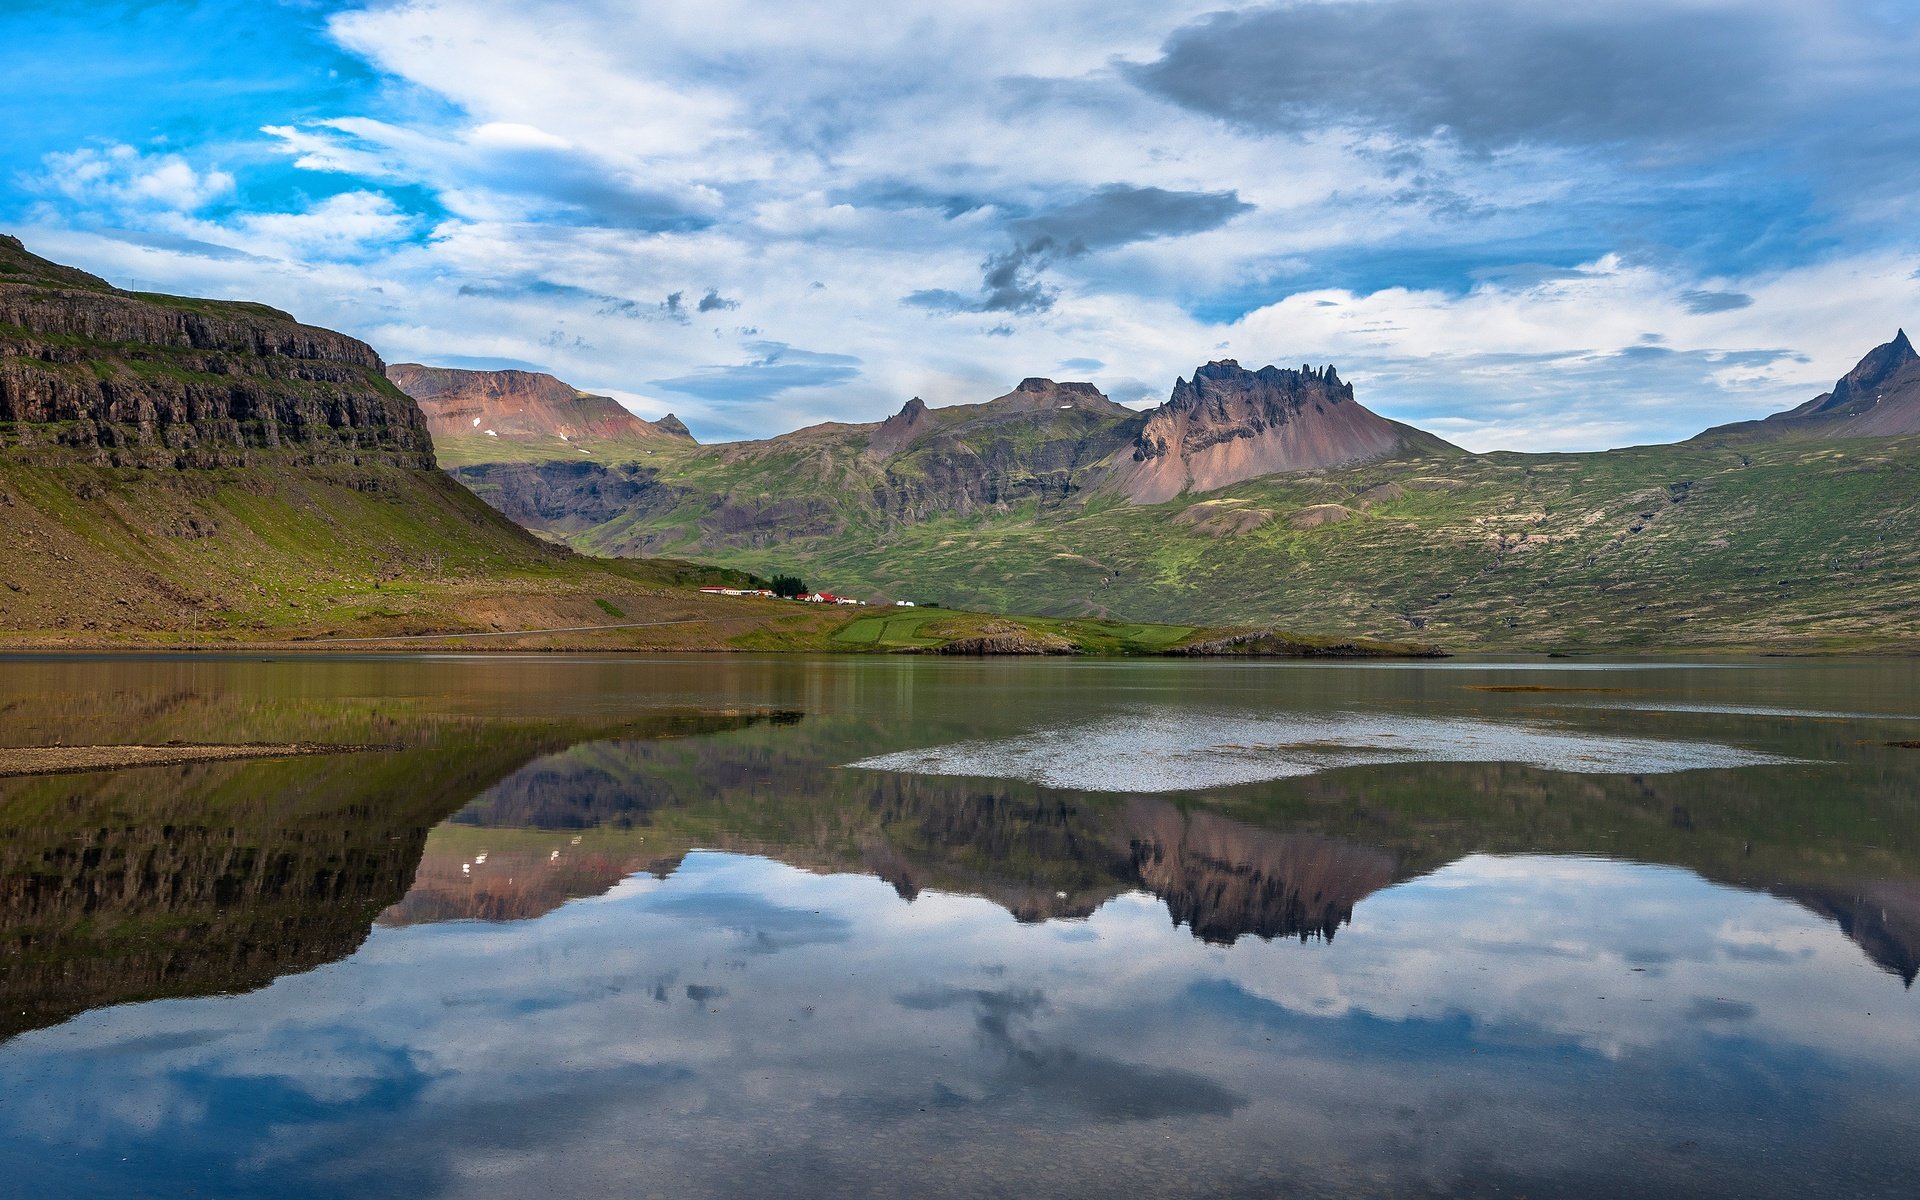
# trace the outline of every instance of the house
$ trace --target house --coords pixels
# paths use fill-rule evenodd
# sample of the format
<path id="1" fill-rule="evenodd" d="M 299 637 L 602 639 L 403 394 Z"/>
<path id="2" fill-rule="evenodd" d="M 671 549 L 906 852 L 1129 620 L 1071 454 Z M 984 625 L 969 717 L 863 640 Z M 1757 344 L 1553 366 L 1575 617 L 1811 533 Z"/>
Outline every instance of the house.
<path id="1" fill-rule="evenodd" d="M 896 600 L 893 606 L 900 607 L 914 607 L 915 603 L 911 601 L 903 600 Z"/>

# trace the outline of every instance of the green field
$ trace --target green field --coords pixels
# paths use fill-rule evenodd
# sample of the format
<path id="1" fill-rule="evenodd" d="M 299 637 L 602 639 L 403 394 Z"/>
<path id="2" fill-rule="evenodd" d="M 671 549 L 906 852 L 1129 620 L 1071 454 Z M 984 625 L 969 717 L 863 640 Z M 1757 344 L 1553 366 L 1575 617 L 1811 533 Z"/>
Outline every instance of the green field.
<path id="1" fill-rule="evenodd" d="M 828 444 L 809 457 L 695 453 L 661 475 L 679 499 L 636 509 L 569 537 L 582 550 L 619 554 L 633 547 L 765 573 L 789 569 L 836 590 L 988 610 L 1199 625 L 1273 625 L 1310 634 L 1429 640 L 1460 651 L 1689 647 L 1803 651 L 1920 646 L 1920 438 L 1831 442 L 1690 443 L 1587 454 L 1495 454 L 1406 458 L 1310 475 L 1278 475 L 1144 508 L 1096 491 L 908 520 L 873 508 L 871 468 Z M 848 640 L 912 643 L 908 626 L 861 626 Z M 729 525 L 711 514 L 756 511 L 788 532 L 775 539 L 744 517 Z"/>

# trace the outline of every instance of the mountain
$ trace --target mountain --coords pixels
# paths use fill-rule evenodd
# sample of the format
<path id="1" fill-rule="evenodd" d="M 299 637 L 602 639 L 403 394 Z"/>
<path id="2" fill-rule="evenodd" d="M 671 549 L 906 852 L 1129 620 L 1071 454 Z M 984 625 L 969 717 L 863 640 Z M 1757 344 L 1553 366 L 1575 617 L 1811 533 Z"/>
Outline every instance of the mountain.
<path id="1" fill-rule="evenodd" d="M 1458 455 L 1457 447 L 1366 410 L 1331 369 L 1249 371 L 1227 360 L 1208 364 L 1177 384 L 1169 402 L 1147 413 L 1114 403 L 1090 384 L 1029 377 L 1011 391 L 986 402 L 933 408 L 917 397 L 881 423 L 825 423 L 766 440 L 648 452 L 625 463 L 524 463 L 509 451 L 453 465 L 454 474 L 518 522 L 586 549 L 617 555 L 653 553 L 669 543 L 700 555 L 848 538 L 870 540 L 896 528 L 1009 513 L 1024 505 L 1054 513 L 1117 500 L 1153 505 L 1180 493 L 1204 493 L 1250 478 L 1409 455 Z"/>
<path id="2" fill-rule="evenodd" d="M 1187 492 L 1202 493 L 1265 475 L 1326 468 L 1379 459 L 1409 450 L 1443 453 L 1457 449 L 1435 437 L 1378 416 L 1355 401 L 1352 385 L 1339 380 L 1334 368 L 1286 370 L 1268 366 L 1255 373 L 1225 359 L 1204 365 L 1189 379 L 1177 380 L 1170 400 L 1149 414 L 1135 440 L 1131 466 L 1122 466 L 1117 476 L 1119 490 L 1135 503 L 1160 504 Z"/>
<path id="3" fill-rule="evenodd" d="M 863 613 L 859 608 L 702 593 L 700 585 L 750 583 L 746 573 L 658 558 L 590 559 L 528 533 L 438 469 L 427 413 L 393 383 L 371 347 L 262 305 L 131 292 L 35 256 L 11 237 L 0 241 L 0 504 L 8 536 L 0 541 L 0 645 L 31 646 L 300 643 L 308 647 L 901 651 L 944 653 L 1200 653 L 1218 645 L 1309 655 L 1411 653 L 1424 648 L 1226 629 L 1008 617 L 968 612 Z M 543 375 L 401 369 L 399 376 L 432 396 L 440 427 L 495 429 L 487 450 L 503 444 L 524 461 L 492 465 L 509 481 L 520 471 L 549 489 L 557 533 L 594 505 L 675 494 L 656 482 L 662 470 L 693 460 L 738 457 L 697 446 L 677 421 L 641 422 L 603 397 L 585 396 Z M 1123 410 L 1091 392 L 1046 386 L 988 405 L 979 421 L 905 419 L 907 451 L 949 460 L 973 440 L 999 455 L 988 429 L 1013 430 L 1014 459 L 1051 453 L 1027 434 L 1079 405 L 1090 430 Z M 866 431 L 824 436 L 825 455 L 859 459 L 870 451 Z M 646 459 L 610 476 L 600 464 L 565 455 L 586 448 Z M 792 455 L 774 455 L 768 486 L 786 489 Z M 815 586 L 850 592 L 840 579 L 815 577 Z M 776 502 L 760 514 L 783 531 Z"/>
<path id="4" fill-rule="evenodd" d="M 915 399 L 883 423 L 821 425 L 763 441 L 661 450 L 638 462 L 464 463 L 455 474 L 514 519 L 584 550 L 613 555 L 669 554 L 761 572 L 794 571 L 889 595 L 1060 617 L 1280 625 L 1309 634 L 1431 639 L 1454 649 L 1597 650 L 1623 646 L 1866 649 L 1920 644 L 1920 431 L 1905 434 L 1914 352 L 1903 337 L 1881 349 L 1801 416 L 1751 424 L 1765 436 L 1715 431 L 1687 443 L 1584 454 L 1472 454 L 1368 411 L 1332 368 L 1249 371 L 1232 362 L 1209 363 L 1176 384 L 1167 403 L 1143 413 L 1110 402 L 1089 385 L 1033 379 L 989 402 L 934 409 Z"/>
<path id="5" fill-rule="evenodd" d="M 442 461 L 489 461 L 519 454 L 534 459 L 576 456 L 628 458 L 667 443 L 693 441 L 687 427 L 671 414 L 657 422 L 644 421 L 611 398 L 580 391 L 547 374 L 515 370 L 472 371 L 404 363 L 386 367 L 387 378 L 419 404 Z"/>
<path id="6" fill-rule="evenodd" d="M 1791 410 L 1762 419 L 1708 429 L 1694 440 L 1723 440 L 1749 438 L 1810 437 L 1846 439 L 1888 437 L 1920 434 L 1920 358 L 1902 329 L 1893 340 L 1870 351 L 1833 389 Z"/>
<path id="7" fill-rule="evenodd" d="M 719 646 L 784 614 L 702 597 L 694 585 L 745 577 L 671 562 L 594 562 L 528 535 L 437 469 L 428 421 L 416 403 L 390 383 L 370 346 L 263 305 L 130 292 L 30 253 L 16 238 L 0 237 L 0 520 L 0 638 L 17 645 L 138 644 L 183 637 L 219 642 L 673 622 L 599 639 L 640 645 Z M 827 630 L 845 622 L 806 620 Z"/>

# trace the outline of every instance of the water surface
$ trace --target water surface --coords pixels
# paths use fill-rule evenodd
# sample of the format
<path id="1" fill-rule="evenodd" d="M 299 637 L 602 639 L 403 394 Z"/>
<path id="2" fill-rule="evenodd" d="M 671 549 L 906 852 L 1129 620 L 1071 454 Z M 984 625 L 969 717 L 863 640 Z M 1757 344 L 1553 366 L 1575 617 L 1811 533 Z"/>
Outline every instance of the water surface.
<path id="1" fill-rule="evenodd" d="M 0 1178 L 29 1196 L 1171 1195 L 1910 1196 L 1920 1159 L 1920 748 L 1920 672 L 1909 661 L 1341 665 L 475 656 L 268 661 L 158 658 L 0 661 L 5 741 L 370 741 L 402 748 L 379 754 L 0 781 Z"/>

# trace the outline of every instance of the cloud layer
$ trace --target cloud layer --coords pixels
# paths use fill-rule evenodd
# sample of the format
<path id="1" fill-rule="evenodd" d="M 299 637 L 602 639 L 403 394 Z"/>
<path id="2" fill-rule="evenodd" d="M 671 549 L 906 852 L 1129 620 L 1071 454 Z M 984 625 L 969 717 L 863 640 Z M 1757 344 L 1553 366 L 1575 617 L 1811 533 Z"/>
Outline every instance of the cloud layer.
<path id="1" fill-rule="evenodd" d="M 1122 400 L 1153 400 L 1205 358 L 1336 362 L 1372 406 L 1478 448 L 1575 448 L 1672 437 L 1805 400 L 1920 310 L 1919 83 L 1909 69 L 1920 35 L 1889 6 L 1861 0 L 1814 7 L 1774 0 L 1530 4 L 1519 0 L 1310 0 L 1262 5 L 1065 0 L 1042 11 L 1006 0 L 789 10 L 736 0 L 701 7 L 605 0 L 406 0 L 279 7 L 166 1 L 103 7 L 89 26 L 38 5 L 0 15 L 0 95 L 22 119 L 1 134 L 0 219 L 43 252 L 139 286 L 259 298 L 369 339 L 392 360 L 533 362 L 654 416 L 674 407 L 705 437 L 768 435 L 814 419 L 875 419 L 915 393 L 937 404 L 979 400 L 1030 374 L 1085 374 Z"/>

